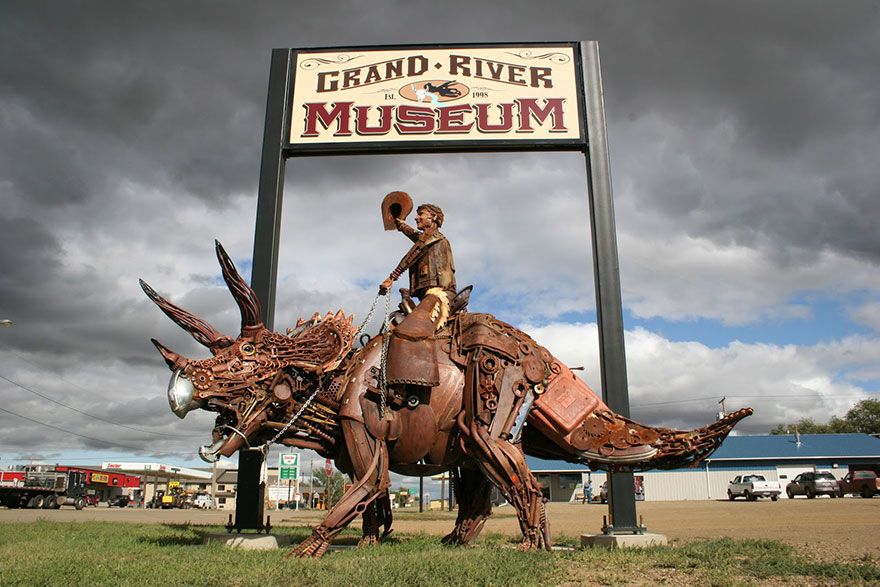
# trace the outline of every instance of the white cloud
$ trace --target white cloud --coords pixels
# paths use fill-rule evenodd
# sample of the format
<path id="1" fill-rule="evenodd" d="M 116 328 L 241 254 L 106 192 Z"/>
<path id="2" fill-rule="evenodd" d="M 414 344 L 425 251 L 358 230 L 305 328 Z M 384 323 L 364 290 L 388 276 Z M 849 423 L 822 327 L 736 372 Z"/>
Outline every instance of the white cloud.
<path id="1" fill-rule="evenodd" d="M 880 302 L 873 301 L 865 303 L 850 310 L 850 314 L 854 320 L 869 327 L 875 331 L 880 333 Z"/>
<path id="2" fill-rule="evenodd" d="M 711 348 L 698 342 L 675 342 L 642 328 L 626 331 L 626 351 L 630 401 L 633 417 L 646 424 L 688 428 L 702 426 L 712 421 L 720 399 L 725 396 L 728 411 L 751 406 L 756 413 L 738 426 L 739 431 L 765 433 L 776 424 L 811 418 L 819 422 L 828 421 L 832 415 L 841 416 L 858 401 L 868 398 L 872 390 L 838 374 L 844 370 L 871 365 L 880 350 L 880 340 L 857 337 L 846 338 L 833 343 L 810 346 L 733 343 L 721 348 Z M 570 366 L 586 366 L 585 380 L 598 393 L 600 388 L 599 360 L 597 346 L 598 334 L 596 324 L 568 324 L 556 323 L 541 327 L 524 326 L 524 330 Z"/>

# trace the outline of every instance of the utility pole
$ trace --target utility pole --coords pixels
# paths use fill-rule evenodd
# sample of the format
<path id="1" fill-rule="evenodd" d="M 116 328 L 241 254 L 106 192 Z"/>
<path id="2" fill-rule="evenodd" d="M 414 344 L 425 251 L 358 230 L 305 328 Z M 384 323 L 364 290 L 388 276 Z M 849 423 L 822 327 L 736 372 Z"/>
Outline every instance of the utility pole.
<path id="1" fill-rule="evenodd" d="M 212 463 L 211 491 L 212 508 L 219 509 L 218 506 L 216 494 L 217 492 L 217 463 L 216 461 Z"/>
<path id="2" fill-rule="evenodd" d="M 309 510 L 313 509 L 314 505 L 314 484 L 313 463 L 314 459 L 310 459 L 310 479 L 309 502 Z"/>

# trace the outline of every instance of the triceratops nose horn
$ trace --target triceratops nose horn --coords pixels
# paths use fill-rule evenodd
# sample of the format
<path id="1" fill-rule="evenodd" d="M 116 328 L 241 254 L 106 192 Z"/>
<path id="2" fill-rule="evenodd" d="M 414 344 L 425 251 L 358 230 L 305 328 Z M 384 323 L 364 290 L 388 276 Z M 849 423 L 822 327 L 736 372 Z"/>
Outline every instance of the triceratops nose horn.
<path id="1" fill-rule="evenodd" d="M 140 285 L 146 294 L 158 307 L 180 327 L 188 331 L 196 341 L 207 347 L 211 347 L 212 344 L 224 337 L 212 326 L 200 318 L 175 305 L 161 296 L 151 287 L 140 278 Z"/>
<path id="2" fill-rule="evenodd" d="M 256 293 L 242 278 L 237 271 L 232 261 L 220 243 L 215 240 L 216 253 L 221 266 L 224 279 L 228 287 L 240 309 L 241 315 L 241 326 L 243 331 L 247 328 L 256 328 L 263 325 L 261 305 Z"/>
<path id="3" fill-rule="evenodd" d="M 172 351 L 168 348 L 161 344 L 158 340 L 151 338 L 150 340 L 162 355 L 167 364 L 172 370 L 177 369 L 183 369 L 187 361 L 184 357 Z"/>

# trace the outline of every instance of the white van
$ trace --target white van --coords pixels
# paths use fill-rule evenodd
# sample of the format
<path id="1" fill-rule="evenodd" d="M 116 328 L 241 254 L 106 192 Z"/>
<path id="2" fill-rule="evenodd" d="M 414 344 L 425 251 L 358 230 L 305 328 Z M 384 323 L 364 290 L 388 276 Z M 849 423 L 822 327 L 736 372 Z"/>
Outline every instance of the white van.
<path id="1" fill-rule="evenodd" d="M 199 494 L 194 497 L 192 504 L 193 507 L 203 509 L 214 509 L 214 503 L 211 495 L 207 494 Z"/>

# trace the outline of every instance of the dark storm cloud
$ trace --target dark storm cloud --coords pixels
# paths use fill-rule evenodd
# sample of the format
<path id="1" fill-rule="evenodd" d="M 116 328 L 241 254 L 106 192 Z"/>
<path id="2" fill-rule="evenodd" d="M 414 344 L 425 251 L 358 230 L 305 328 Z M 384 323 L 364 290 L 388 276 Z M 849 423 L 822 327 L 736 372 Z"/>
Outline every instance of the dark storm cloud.
<path id="1" fill-rule="evenodd" d="M 764 249 L 779 248 L 798 255 L 827 249 L 880 262 L 880 236 L 871 228 L 880 218 L 880 177 L 876 165 L 867 164 L 866 155 L 880 150 L 880 90 L 873 72 L 880 49 L 880 11 L 868 4 L 766 3 L 711 3 L 679 4 L 680 10 L 670 10 L 670 3 L 653 4 L 650 17 L 641 9 L 631 16 L 640 23 L 638 34 L 617 50 L 602 52 L 612 133 L 631 125 L 642 142 L 667 144 L 660 160 L 633 159 L 615 148 L 615 170 L 635 182 L 638 199 L 672 224 L 679 224 L 692 235 Z M 647 132 L 651 116 L 661 116 L 679 136 Z M 713 128 L 727 126 L 727 143 L 719 150 Z M 700 171 L 689 178 L 688 164 Z M 783 254 L 780 265 L 790 258 Z"/>

